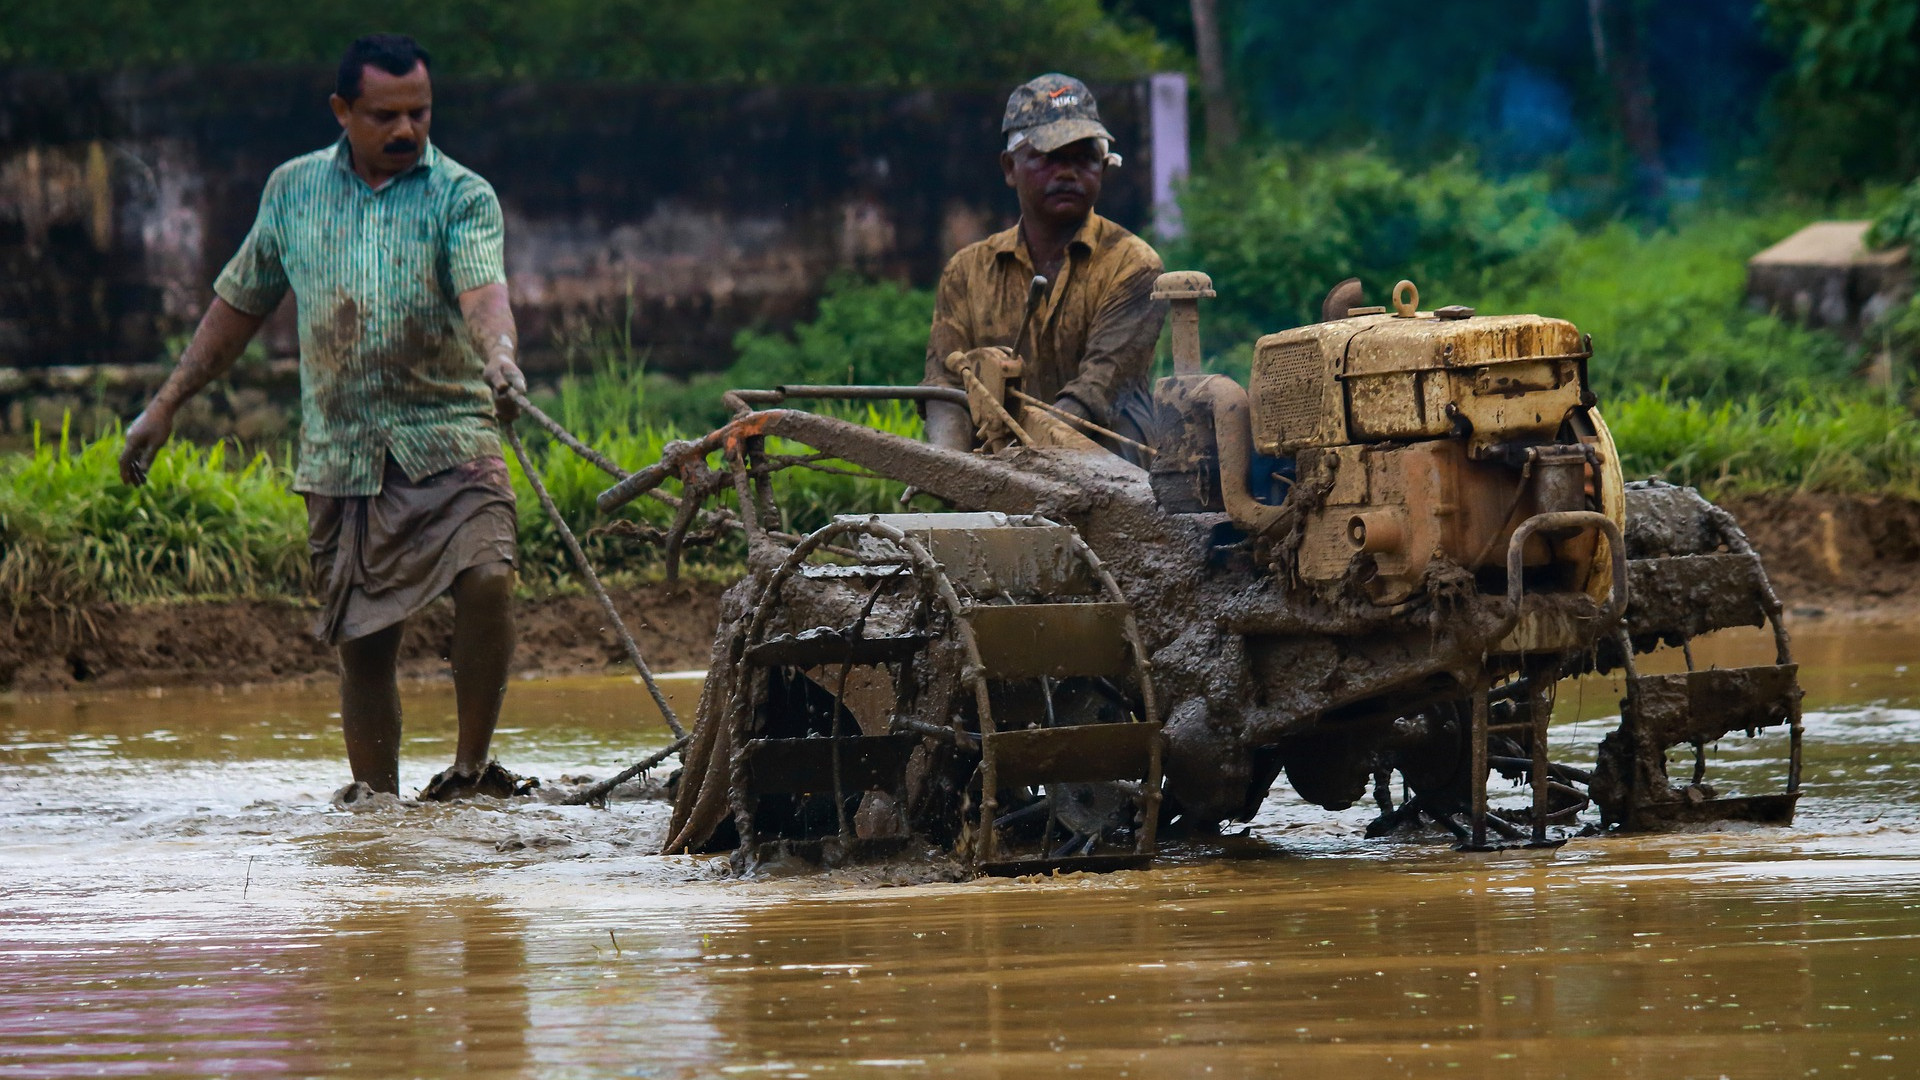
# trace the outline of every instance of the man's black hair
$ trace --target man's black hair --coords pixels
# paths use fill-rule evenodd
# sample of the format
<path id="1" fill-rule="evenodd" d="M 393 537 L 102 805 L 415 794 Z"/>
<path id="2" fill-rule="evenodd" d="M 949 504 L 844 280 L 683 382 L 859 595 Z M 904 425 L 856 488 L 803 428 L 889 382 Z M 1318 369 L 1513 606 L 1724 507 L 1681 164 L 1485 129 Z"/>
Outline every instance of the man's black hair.
<path id="1" fill-rule="evenodd" d="M 431 69 L 430 55 L 408 35 L 381 33 L 363 36 L 351 43 L 342 60 L 337 71 L 335 93 L 350 104 L 362 94 L 365 68 L 370 64 L 393 76 L 406 76 L 417 64 Z"/>

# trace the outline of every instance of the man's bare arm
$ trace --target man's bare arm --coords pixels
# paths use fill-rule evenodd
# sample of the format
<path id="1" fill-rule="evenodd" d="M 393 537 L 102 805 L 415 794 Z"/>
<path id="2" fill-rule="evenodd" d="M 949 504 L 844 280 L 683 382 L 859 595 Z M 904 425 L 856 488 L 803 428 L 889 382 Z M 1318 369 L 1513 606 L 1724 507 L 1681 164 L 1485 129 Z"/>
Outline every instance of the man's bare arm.
<path id="1" fill-rule="evenodd" d="M 228 371 L 263 323 L 264 317 L 246 313 L 216 298 L 202 319 L 176 367 L 148 405 L 127 430 L 125 447 L 119 463 L 121 479 L 131 485 L 143 484 L 154 456 L 170 436 L 178 408 L 212 381 Z"/>
<path id="2" fill-rule="evenodd" d="M 471 342 L 485 361 L 483 378 L 495 396 L 496 410 L 503 425 L 512 423 L 519 415 L 518 406 L 506 395 L 509 389 L 525 394 L 528 386 L 517 362 L 517 332 L 506 284 L 495 283 L 474 288 L 459 295 L 459 301 Z"/>

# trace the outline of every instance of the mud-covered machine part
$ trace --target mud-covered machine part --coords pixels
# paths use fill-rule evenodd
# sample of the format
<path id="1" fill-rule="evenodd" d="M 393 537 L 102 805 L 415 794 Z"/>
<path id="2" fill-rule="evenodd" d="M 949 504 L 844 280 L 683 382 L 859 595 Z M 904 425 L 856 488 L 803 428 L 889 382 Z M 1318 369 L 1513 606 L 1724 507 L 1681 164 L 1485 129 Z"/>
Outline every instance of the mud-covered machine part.
<path id="1" fill-rule="evenodd" d="M 1205 831 L 1253 815 L 1281 775 L 1309 802 L 1338 810 L 1373 795 L 1372 836 L 1437 825 L 1468 849 L 1555 844 L 1591 828 L 1665 829 L 1727 819 L 1788 823 L 1800 788 L 1800 693 L 1779 606 L 1760 561 L 1731 517 L 1687 488 L 1624 483 L 1617 451 L 1587 380 L 1593 343 L 1563 319 L 1419 308 L 1417 289 L 1402 281 L 1389 308 L 1355 308 L 1257 342 L 1249 389 L 1200 369 L 1197 303 L 1214 292 L 1204 273 L 1165 275 L 1155 296 L 1171 304 L 1175 371 L 1154 388 L 1158 430 L 1144 470 L 1114 456 L 1115 435 L 1024 393 L 1024 362 L 1005 347 L 953 354 L 945 366 L 967 389 L 809 386 L 728 393 L 737 418 L 602 493 L 608 511 L 672 478 L 702 496 L 733 486 L 749 541 L 749 577 L 729 592 L 674 816 L 670 850 L 732 849 L 741 862 L 945 857 L 978 874 L 1142 866 L 1166 824 Z M 771 472 L 830 461 L 899 482 L 951 511 L 841 517 L 802 538 L 772 531 Z M 786 406 L 795 399 L 946 401 L 969 412 L 978 449 L 964 454 Z M 1622 718 L 1590 767 L 1557 760 L 1548 743 L 1560 680 L 1613 671 L 1625 676 Z M 1722 794 L 1706 776 L 1706 746 L 1736 733 L 1785 735 L 1785 776 L 1776 790 Z M 1725 627 L 1772 625 L 1777 663 L 1753 668 L 1694 671 L 1689 641 Z M 1641 675 L 1635 656 L 1677 645 L 1688 671 Z M 812 448 L 810 456 L 769 452 L 773 438 Z M 680 534 L 694 522 L 688 499 L 674 522 Z"/>
<path id="2" fill-rule="evenodd" d="M 889 855 L 931 843 L 978 873 L 1019 874 L 1052 870 L 1105 870 L 1143 866 L 1153 854 L 1160 799 L 1161 744 L 1147 659 L 1128 602 L 1075 531 L 1041 517 L 977 513 L 843 517 L 802 539 L 760 583 L 747 620 L 728 649 L 726 724 L 737 756 L 728 797 L 743 859 L 751 866 L 794 854 L 825 863 Z M 815 559 L 836 542 L 842 547 L 831 562 Z"/>

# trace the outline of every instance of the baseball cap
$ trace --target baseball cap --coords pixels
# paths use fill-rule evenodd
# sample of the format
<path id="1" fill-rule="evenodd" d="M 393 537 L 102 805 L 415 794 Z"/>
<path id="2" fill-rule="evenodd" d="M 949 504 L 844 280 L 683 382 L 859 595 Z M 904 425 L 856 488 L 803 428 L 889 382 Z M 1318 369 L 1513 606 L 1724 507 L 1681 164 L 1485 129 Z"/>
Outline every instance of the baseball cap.
<path id="1" fill-rule="evenodd" d="M 1113 137 L 1100 121 L 1094 94 L 1079 80 L 1056 72 L 1037 77 L 1017 88 L 1008 99 L 1001 130 L 1009 135 L 1008 150 L 1025 141 L 1043 154 L 1083 139 L 1096 138 L 1112 142 Z"/>

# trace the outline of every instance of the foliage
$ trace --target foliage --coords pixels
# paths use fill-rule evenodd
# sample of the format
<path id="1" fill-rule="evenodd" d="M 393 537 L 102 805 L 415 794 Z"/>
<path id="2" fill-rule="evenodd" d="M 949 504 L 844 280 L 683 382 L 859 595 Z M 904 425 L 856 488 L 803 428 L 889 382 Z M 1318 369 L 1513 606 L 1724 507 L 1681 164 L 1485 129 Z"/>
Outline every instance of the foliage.
<path id="1" fill-rule="evenodd" d="M 57 441 L 44 441 L 36 428 L 31 452 L 0 457 L 0 594 L 10 606 L 60 607 L 103 599 L 122 602 L 214 595 L 257 597 L 298 593 L 307 575 L 306 520 L 301 498 L 289 490 L 290 474 L 261 455 L 236 465 L 222 443 L 205 449 L 183 442 L 170 443 L 154 460 L 146 486 L 131 489 L 118 479 L 117 460 L 124 442 L 117 431 L 74 449 L 65 428 Z"/>
<path id="2" fill-rule="evenodd" d="M 1744 307 L 1745 258 L 1796 230 L 1814 215 L 1811 211 L 1789 208 L 1765 212 L 1699 211 L 1679 216 L 1672 226 L 1645 231 L 1620 222 L 1540 250 L 1527 272 L 1492 278 L 1481 292 L 1434 296 L 1435 304 L 1455 299 L 1487 312 L 1530 312 L 1569 319 L 1595 339 L 1590 376 L 1602 401 L 1643 388 L 1665 388 L 1672 396 L 1721 400 L 1759 394 L 1775 400 L 1846 381 L 1854 362 L 1833 336 L 1810 331 Z"/>
<path id="3" fill-rule="evenodd" d="M 1321 148 L 1379 146 L 1409 161 L 1441 161 L 1467 150 L 1494 176 L 1545 170 L 1571 179 L 1556 186 L 1556 208 L 1608 214 L 1626 196 L 1632 158 L 1621 137 L 1618 74 L 1636 73 L 1656 115 L 1663 161 L 1675 176 L 1724 175 L 1756 149 L 1768 115 L 1759 107 L 1786 61 L 1754 16 L 1755 0 L 1693 0 L 1684 4 L 1657 4 L 1641 0 L 1594 0 L 1588 3 L 1539 3 L 1532 0 L 1484 0 L 1446 5 L 1443 19 L 1423 0 L 1351 0 L 1336 4 L 1301 0 L 1263 0 L 1232 5 L 1227 20 L 1229 61 L 1251 120 L 1268 135 Z M 1596 29 L 1611 66 L 1604 69 L 1596 52 Z"/>
<path id="4" fill-rule="evenodd" d="M 730 373 L 741 386 L 770 386 L 782 383 L 818 383 L 912 385 L 921 381 L 934 304 L 933 292 L 890 282 L 868 282 L 842 275 L 829 281 L 814 320 L 796 326 L 790 336 L 744 329 L 733 341 L 739 356 Z"/>
<path id="5" fill-rule="evenodd" d="M 1912 175 L 1920 166 L 1920 105 L 1912 90 L 1920 78 L 1920 0 L 1761 0 L 1761 7 L 1776 36 L 1792 51 L 1792 79 L 1783 89 L 1780 111 L 1783 117 L 1781 178 L 1791 186 L 1818 191 L 1846 190 L 1870 179 Z"/>
<path id="6" fill-rule="evenodd" d="M 119 481 L 116 462 L 125 441 L 117 431 L 83 443 L 64 430 L 58 442 L 36 439 L 29 453 L 0 455 L 0 607 L 66 609 L 98 601 L 137 602 L 205 597 L 299 598 L 309 583 L 303 499 L 290 490 L 291 472 L 261 455 L 235 463 L 225 442 L 205 449 L 177 440 L 160 451 L 145 487 L 131 488 Z M 659 500 L 641 499 L 609 519 L 594 502 L 613 479 L 556 443 L 534 440 L 528 457 L 602 577 L 623 584 L 658 578 L 664 568 L 660 533 L 671 521 L 671 508 Z M 807 532 L 842 514 L 897 510 L 902 484 L 797 466 L 774 473 L 773 492 L 783 530 Z M 520 575 L 523 587 L 538 592 L 577 587 L 570 557 L 516 459 L 508 457 L 518 505 Z M 656 461 L 676 430 L 632 423 L 590 435 L 593 447 L 631 469 Z M 738 575 L 745 549 L 736 530 L 697 532 L 683 562 L 691 576 L 725 578 Z M 920 437 L 919 419 L 910 407 L 890 404 L 842 411 L 843 418 L 909 438 Z M 600 393 L 624 398 L 633 384 L 616 378 L 578 380 L 570 393 L 575 417 L 614 415 L 619 405 L 590 404 Z M 801 455 L 805 448 L 772 440 L 771 454 Z M 735 507 L 730 492 L 708 505 Z M 662 489 L 677 496 L 681 486 L 673 480 Z"/>
<path id="7" fill-rule="evenodd" d="M 1679 400 L 1650 391 L 1610 403 L 1605 411 L 1629 477 L 1658 475 L 1670 481 L 1700 487 L 1709 498 L 1779 488 L 1827 492 L 1882 492 L 1920 498 L 1920 426 L 1904 406 L 1856 392 L 1771 400 L 1758 396 L 1715 404 Z"/>
<path id="8" fill-rule="evenodd" d="M 1169 265 L 1203 268 L 1212 275 L 1220 295 L 1207 311 L 1218 340 L 1244 338 L 1319 319 L 1319 304 L 1329 288 L 1344 277 L 1360 276 L 1373 303 L 1384 303 L 1387 290 L 1402 277 L 1417 281 L 1424 297 L 1457 297 L 1479 292 L 1529 254 L 1562 238 L 1568 228 L 1547 205 L 1543 186 L 1535 181 L 1491 182 L 1456 160 L 1416 174 L 1366 150 L 1315 156 L 1292 148 L 1256 152 L 1193 176 L 1181 196 L 1186 235 L 1166 248 Z"/>
<path id="9" fill-rule="evenodd" d="M 651 428 L 701 433 L 723 424 L 729 415 L 721 395 L 729 388 L 763 388 L 796 383 L 913 385 L 920 382 L 933 302 L 932 293 L 891 282 L 873 282 L 846 274 L 829 279 L 815 316 L 786 333 L 746 329 L 735 335 L 736 362 L 723 372 L 698 373 L 684 379 L 648 371 L 645 356 L 623 332 L 600 331 L 573 336 L 563 344 L 571 370 L 552 393 L 536 394 L 536 402 L 571 431 L 629 434 Z M 536 445 L 545 439 L 537 430 L 529 436 Z"/>
<path id="10" fill-rule="evenodd" d="M 1097 0 L 952 0 L 939 4 L 900 4 L 882 0 L 710 0 L 697 4 L 661 4 L 638 0 L 552 0 L 537 5 L 494 0 L 355 0 L 291 7 L 196 0 L 157 4 L 142 0 L 18 0 L 0 23 L 0 63 L 41 64 L 74 69 L 114 70 L 127 65 L 231 62 L 335 63 L 350 39 L 376 29 L 412 33 L 432 52 L 441 70 L 468 76 L 635 79 L 678 82 L 739 81 L 779 83 L 916 85 L 973 81 L 1011 82 L 1063 67 L 1089 78 L 1123 78 L 1165 66 L 1174 57 L 1148 30 L 1106 17 Z"/>
<path id="11" fill-rule="evenodd" d="M 1868 246 L 1876 249 L 1892 247 L 1904 244 L 1913 246 L 1916 253 L 1920 255 L 1920 180 L 1915 180 L 1899 192 L 1875 219 L 1865 239 Z"/>
<path id="12" fill-rule="evenodd" d="M 1870 248 L 1885 248 L 1906 245 L 1910 248 L 1909 262 L 1920 267 L 1920 180 L 1915 180 L 1900 191 L 1876 217 L 1865 239 Z M 1881 346 L 1910 361 L 1920 356 L 1920 294 L 1884 314 L 1875 329 Z"/>
<path id="13" fill-rule="evenodd" d="M 1762 7 L 1779 32 L 1792 41 L 1796 77 L 1811 89 L 1833 93 L 1868 91 L 1910 93 L 1916 77 L 1920 77 L 1920 3 L 1915 0 L 1762 0 Z"/>

